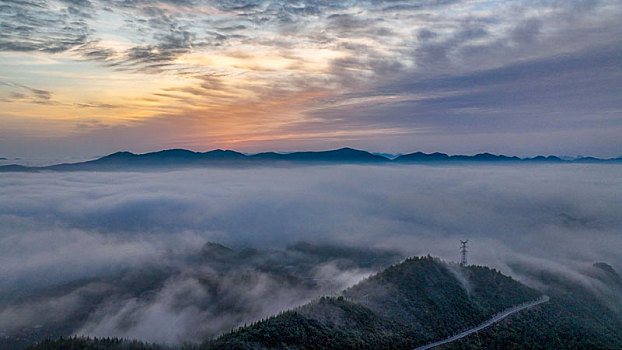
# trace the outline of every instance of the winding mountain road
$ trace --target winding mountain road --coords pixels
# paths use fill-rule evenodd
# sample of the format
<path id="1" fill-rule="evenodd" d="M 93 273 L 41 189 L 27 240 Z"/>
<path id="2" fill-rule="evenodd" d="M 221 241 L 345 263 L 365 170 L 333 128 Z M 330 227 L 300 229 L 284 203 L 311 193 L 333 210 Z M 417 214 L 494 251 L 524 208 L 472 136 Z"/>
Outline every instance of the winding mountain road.
<path id="1" fill-rule="evenodd" d="M 538 305 L 549 301 L 551 299 L 547 296 L 544 296 L 539 299 L 535 301 L 519 305 L 505 310 L 497 314 L 491 318 L 484 322 L 478 326 L 464 331 L 451 337 L 432 343 L 417 348 L 414 350 L 421 350 L 430 349 L 444 344 L 449 343 L 467 336 L 478 331 L 488 327 L 495 323 L 500 321 L 511 315 L 520 311 L 534 307 Z"/>

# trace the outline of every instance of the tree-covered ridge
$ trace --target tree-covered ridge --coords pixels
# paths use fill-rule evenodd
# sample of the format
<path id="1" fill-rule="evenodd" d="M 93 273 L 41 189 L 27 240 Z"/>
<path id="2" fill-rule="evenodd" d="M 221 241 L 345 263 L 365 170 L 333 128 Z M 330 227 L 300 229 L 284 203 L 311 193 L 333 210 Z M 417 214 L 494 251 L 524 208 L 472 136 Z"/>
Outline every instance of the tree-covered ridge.
<path id="1" fill-rule="evenodd" d="M 344 288 L 350 270 L 362 275 L 370 271 L 378 270 L 404 258 L 395 251 L 331 245 L 315 245 L 301 242 L 279 249 L 231 248 L 209 241 L 200 250 L 157 264 L 113 271 L 109 274 L 78 279 L 38 288 L 24 288 L 10 292 L 3 289 L 0 298 L 0 310 L 14 309 L 17 315 L 22 310 L 38 309 L 43 314 L 28 324 L 19 323 L 21 317 L 17 317 L 14 323 L 0 329 L 0 350 L 22 350 L 49 338 L 68 337 L 77 334 L 125 335 L 131 339 L 132 329 L 142 321 L 142 313 L 152 306 L 163 303 L 172 314 L 186 316 L 198 309 L 205 316 L 186 327 L 177 327 L 175 344 L 185 341 L 196 343 L 219 335 L 244 324 L 295 306 L 322 295 L 322 291 L 337 291 Z M 68 295 L 76 298 L 74 304 L 59 311 L 50 311 L 47 305 Z M 120 316 L 106 332 L 96 332 L 89 329 L 105 322 L 106 316 L 116 313 Z M 139 305 L 128 312 L 120 311 L 134 300 L 140 301 Z M 332 279 L 323 275 L 331 272 L 341 274 Z M 161 339 L 154 330 L 149 339 Z M 9 315 L 1 319 L 9 323 Z M 191 298 L 184 296 L 191 291 Z"/>
<path id="2" fill-rule="evenodd" d="M 138 341 L 121 339 L 119 338 L 101 338 L 79 337 L 71 337 L 65 338 L 61 337 L 53 340 L 46 340 L 34 346 L 27 348 L 30 350 L 170 350 L 177 349 L 175 350 L 197 349 L 193 346 L 184 346 L 176 348 L 163 345 L 150 344 Z"/>
<path id="3" fill-rule="evenodd" d="M 437 339 L 447 337 L 459 330 L 465 329 L 484 321 L 503 309 L 531 300 L 537 299 L 540 295 L 537 291 L 526 287 L 493 269 L 477 266 L 461 267 L 455 264 L 446 263 L 431 257 L 409 259 L 374 276 L 345 291 L 344 295 L 358 299 L 367 298 L 369 305 L 377 313 L 389 318 L 398 318 L 401 322 L 417 329 L 431 339 Z"/>
<path id="4" fill-rule="evenodd" d="M 538 298 L 540 293 L 502 275 L 498 271 L 478 266 L 462 267 L 430 257 L 408 259 L 377 274 L 344 291 L 341 297 L 325 297 L 301 307 L 239 329 L 204 344 L 207 349 L 303 348 L 332 349 L 409 349 L 450 335 L 478 324 L 505 308 Z"/>
<path id="5" fill-rule="evenodd" d="M 368 278 L 342 292 L 339 297 L 322 297 L 302 306 L 240 328 L 199 345 L 185 347 L 204 350 L 231 349 L 410 349 L 448 336 L 477 325 L 503 309 L 539 298 L 540 293 L 517 282 L 493 269 L 479 266 L 463 267 L 428 256 L 408 259 Z M 51 340 L 38 344 L 33 350 L 113 349 L 134 350 L 152 350 L 167 349 L 162 346 L 110 339 L 67 338 L 60 340 Z"/>
<path id="6" fill-rule="evenodd" d="M 443 347 L 445 349 L 598 349 L 622 349 L 622 280 L 612 267 L 603 263 L 596 263 L 587 273 L 594 275 L 611 290 L 615 293 L 613 301 L 607 294 L 596 294 L 587 286 L 576 281 L 569 280 L 547 271 L 538 269 L 528 270 L 522 269 L 522 273 L 548 286 L 546 292 L 551 298 L 549 302 L 533 309 L 524 311 L 498 324 Z"/>

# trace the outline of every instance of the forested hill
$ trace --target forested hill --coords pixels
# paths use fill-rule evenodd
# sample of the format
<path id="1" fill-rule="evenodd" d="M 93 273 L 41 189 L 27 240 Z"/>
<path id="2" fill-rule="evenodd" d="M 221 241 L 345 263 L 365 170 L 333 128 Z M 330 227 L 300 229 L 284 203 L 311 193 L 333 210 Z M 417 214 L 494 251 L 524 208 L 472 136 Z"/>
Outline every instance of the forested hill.
<path id="1" fill-rule="evenodd" d="M 90 349 L 135 350 L 151 350 L 284 349 L 409 349 L 441 339 L 478 324 L 500 310 L 539 298 L 541 294 L 489 268 L 477 266 L 462 267 L 429 257 L 408 259 L 373 276 L 346 290 L 338 297 L 324 297 L 305 305 L 244 327 L 198 345 L 171 347 L 118 339 L 65 338 L 45 341 L 29 349 L 36 350 L 86 350 Z M 516 272 L 545 286 L 551 301 L 528 310 L 524 310 L 490 327 L 439 348 L 448 349 L 622 349 L 622 279 L 612 267 L 603 263 L 597 263 L 583 273 L 598 280 L 597 288 L 542 269 L 517 265 L 510 267 Z"/>
<path id="2" fill-rule="evenodd" d="M 443 349 L 576 349 L 622 349 L 622 279 L 612 267 L 603 263 L 596 263 L 584 273 L 597 279 L 599 283 L 590 285 L 583 284 L 578 281 L 565 278 L 542 269 L 514 267 L 524 275 L 548 287 L 546 293 L 551 297 L 550 301 L 535 308 L 521 312 L 509 319 L 453 343 L 446 345 Z"/>
<path id="3" fill-rule="evenodd" d="M 220 349 L 302 348 L 327 349 L 408 349 L 446 337 L 459 331 L 477 325 L 503 309 L 540 298 L 541 294 L 490 268 L 477 266 L 462 267 L 427 256 L 408 259 L 377 274 L 344 291 L 337 297 L 324 297 L 300 307 L 241 328 L 199 345 L 185 348 L 209 350 Z M 61 340 L 46 341 L 32 348 L 38 350 L 67 349 L 170 349 L 165 347 L 112 339 L 65 338 Z"/>
<path id="4" fill-rule="evenodd" d="M 541 294 L 489 268 L 476 266 L 464 267 L 446 263 L 431 257 L 409 259 L 365 280 L 343 292 L 340 297 L 325 297 L 301 307 L 239 329 L 204 344 L 204 349 L 305 348 L 344 349 L 354 348 L 365 349 L 410 349 L 448 336 L 477 325 L 503 309 L 539 298 Z"/>

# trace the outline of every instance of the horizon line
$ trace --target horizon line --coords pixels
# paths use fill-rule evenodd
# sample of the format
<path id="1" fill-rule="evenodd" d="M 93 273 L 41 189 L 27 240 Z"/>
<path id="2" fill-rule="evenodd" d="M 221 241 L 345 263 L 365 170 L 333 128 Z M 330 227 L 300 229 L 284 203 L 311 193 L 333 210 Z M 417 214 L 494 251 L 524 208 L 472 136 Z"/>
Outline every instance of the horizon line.
<path id="1" fill-rule="evenodd" d="M 93 156 L 93 160 L 119 153 L 130 153 L 134 155 L 144 155 L 154 153 L 169 151 L 187 151 L 195 153 L 207 153 L 217 151 L 229 151 L 239 153 L 248 156 L 269 153 L 283 154 L 302 153 L 315 153 L 328 152 L 342 150 L 350 150 L 366 152 L 373 155 L 376 155 L 390 159 L 384 155 L 390 155 L 396 157 L 419 153 L 427 155 L 442 154 L 450 156 L 464 156 L 471 157 L 479 155 L 489 155 L 523 159 L 529 159 L 539 157 L 555 157 L 566 160 L 592 158 L 604 160 L 611 159 L 618 159 L 622 158 L 622 151 L 619 156 L 605 157 L 601 157 L 589 155 L 574 155 L 576 156 L 538 153 L 539 154 L 531 156 L 524 156 L 510 155 L 502 153 L 494 153 L 490 151 L 484 151 L 473 153 L 451 153 L 439 151 L 435 151 L 427 152 L 423 151 L 401 152 L 396 153 L 386 152 L 379 152 L 347 146 L 342 147 L 318 150 L 303 150 L 281 151 L 270 150 L 255 152 L 245 152 L 234 149 L 222 148 L 215 148 L 204 151 L 199 151 L 188 148 L 165 148 L 157 150 L 142 152 L 137 152 L 125 150 L 121 150 L 106 154 Z"/>

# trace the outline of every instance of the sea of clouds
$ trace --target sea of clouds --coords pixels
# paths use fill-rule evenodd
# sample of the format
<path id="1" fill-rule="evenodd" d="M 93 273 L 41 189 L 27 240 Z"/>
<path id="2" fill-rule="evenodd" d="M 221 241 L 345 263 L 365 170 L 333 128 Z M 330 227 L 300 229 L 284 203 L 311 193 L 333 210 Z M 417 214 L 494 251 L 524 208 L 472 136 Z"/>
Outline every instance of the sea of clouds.
<path id="1" fill-rule="evenodd" d="M 308 166 L 285 168 L 201 169 L 154 172 L 75 172 L 5 173 L 0 176 L 0 333 L 7 335 L 40 331 L 136 338 L 149 341 L 175 343 L 200 340 L 303 303 L 319 295 L 343 289 L 401 257 L 429 254 L 453 261 L 459 260 L 459 239 L 469 239 L 469 263 L 489 265 L 528 283 L 528 279 L 511 270 L 513 264 L 531 265 L 559 273 L 587 284 L 595 283 L 580 272 L 594 262 L 603 261 L 622 271 L 622 165 L 533 164 L 492 166 L 356 165 Z M 262 253 L 257 258 L 229 262 L 205 260 L 201 253 L 206 242 L 216 242 L 239 251 L 247 247 Z M 359 249 L 378 262 L 372 265 L 332 250 L 325 254 L 290 249 L 296 242 L 308 242 L 314 246 Z"/>

